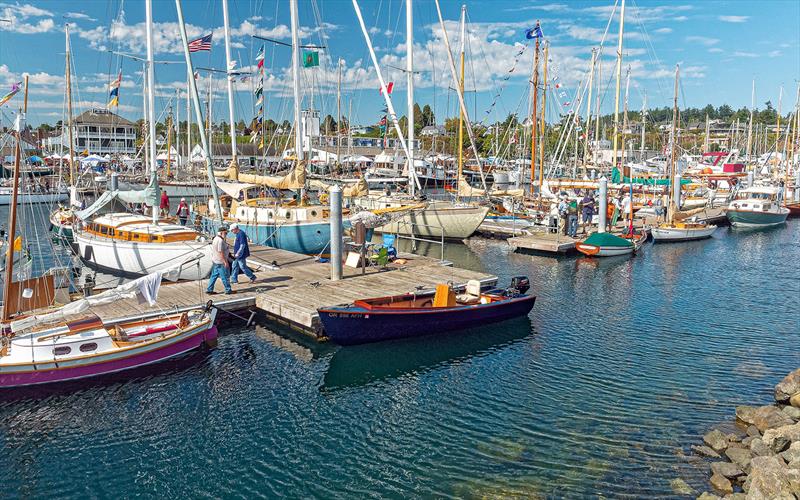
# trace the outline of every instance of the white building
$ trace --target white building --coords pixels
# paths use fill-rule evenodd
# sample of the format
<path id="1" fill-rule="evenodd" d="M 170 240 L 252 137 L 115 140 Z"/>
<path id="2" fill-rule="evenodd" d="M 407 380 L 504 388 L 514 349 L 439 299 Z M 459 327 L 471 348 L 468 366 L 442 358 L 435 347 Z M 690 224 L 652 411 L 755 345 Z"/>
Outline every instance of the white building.
<path id="1" fill-rule="evenodd" d="M 136 155 L 136 124 L 116 114 L 104 109 L 92 109 L 81 114 L 73 120 L 73 129 L 76 153 L 88 150 L 90 154 L 104 155 L 115 154 Z M 43 140 L 43 148 L 51 152 L 58 152 L 63 144 L 65 150 L 69 148 L 68 130 L 63 128 L 54 135 Z"/>

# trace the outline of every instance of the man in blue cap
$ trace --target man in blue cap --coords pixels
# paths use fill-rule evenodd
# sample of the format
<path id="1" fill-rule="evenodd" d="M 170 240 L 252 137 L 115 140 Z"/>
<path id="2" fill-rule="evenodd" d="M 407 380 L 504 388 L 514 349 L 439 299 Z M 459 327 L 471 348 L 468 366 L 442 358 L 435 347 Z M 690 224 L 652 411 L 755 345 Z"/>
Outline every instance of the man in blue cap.
<path id="1" fill-rule="evenodd" d="M 247 265 L 246 258 L 250 256 L 247 234 L 239 228 L 238 224 L 234 223 L 229 227 L 235 236 L 234 249 L 234 260 L 231 269 L 231 281 L 238 284 L 238 276 L 240 272 L 244 273 L 253 284 L 256 280 L 256 276 Z"/>

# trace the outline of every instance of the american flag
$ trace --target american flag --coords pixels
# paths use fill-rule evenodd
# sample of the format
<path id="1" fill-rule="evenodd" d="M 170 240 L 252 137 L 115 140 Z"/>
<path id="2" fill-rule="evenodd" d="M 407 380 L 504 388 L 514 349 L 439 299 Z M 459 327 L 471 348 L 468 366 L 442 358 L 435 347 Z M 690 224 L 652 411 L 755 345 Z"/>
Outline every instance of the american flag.
<path id="1" fill-rule="evenodd" d="M 213 32 L 207 35 L 197 39 L 193 40 L 188 43 L 189 52 L 207 51 L 211 51 L 211 44 Z"/>

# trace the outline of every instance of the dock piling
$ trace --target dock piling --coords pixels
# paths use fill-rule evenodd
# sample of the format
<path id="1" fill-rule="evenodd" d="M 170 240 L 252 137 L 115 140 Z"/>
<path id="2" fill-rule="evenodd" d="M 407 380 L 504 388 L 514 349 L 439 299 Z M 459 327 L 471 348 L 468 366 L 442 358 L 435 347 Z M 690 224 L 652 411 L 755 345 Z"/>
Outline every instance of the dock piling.
<path id="1" fill-rule="evenodd" d="M 599 182 L 599 210 L 598 233 L 602 233 L 605 232 L 607 224 L 608 184 L 607 178 L 604 175 Z"/>
<path id="2" fill-rule="evenodd" d="M 117 172 L 113 172 L 111 173 L 110 182 L 110 190 L 113 191 L 117 191 L 119 188 L 118 176 Z"/>
<path id="3" fill-rule="evenodd" d="M 329 190 L 330 208 L 330 231 L 331 239 L 330 243 L 331 251 L 331 280 L 336 281 L 340 280 L 342 276 L 342 249 L 343 245 L 342 238 L 342 192 L 339 186 L 334 186 Z"/>

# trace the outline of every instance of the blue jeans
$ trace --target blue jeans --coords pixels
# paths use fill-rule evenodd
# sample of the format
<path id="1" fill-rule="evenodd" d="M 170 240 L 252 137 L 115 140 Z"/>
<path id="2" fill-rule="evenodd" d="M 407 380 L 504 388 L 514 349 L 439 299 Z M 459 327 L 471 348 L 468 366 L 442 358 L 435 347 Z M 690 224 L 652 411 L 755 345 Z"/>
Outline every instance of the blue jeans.
<path id="1" fill-rule="evenodd" d="M 229 271 L 224 264 L 219 264 L 213 263 L 211 273 L 209 281 L 206 292 L 213 292 L 215 284 L 218 278 L 221 279 L 224 286 L 226 292 L 230 292 L 232 289 L 229 280 Z"/>
<path id="2" fill-rule="evenodd" d="M 231 281 L 234 283 L 238 283 L 238 276 L 240 272 L 246 275 L 249 279 L 253 280 L 257 277 L 247 265 L 246 261 L 246 257 L 241 257 L 235 259 L 232 264 L 231 269 Z"/>
<path id="3" fill-rule="evenodd" d="M 577 232 L 578 220 L 578 215 L 568 215 L 568 230 L 567 234 L 572 237 L 576 237 Z"/>

